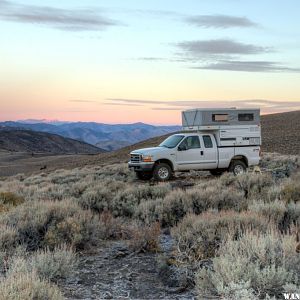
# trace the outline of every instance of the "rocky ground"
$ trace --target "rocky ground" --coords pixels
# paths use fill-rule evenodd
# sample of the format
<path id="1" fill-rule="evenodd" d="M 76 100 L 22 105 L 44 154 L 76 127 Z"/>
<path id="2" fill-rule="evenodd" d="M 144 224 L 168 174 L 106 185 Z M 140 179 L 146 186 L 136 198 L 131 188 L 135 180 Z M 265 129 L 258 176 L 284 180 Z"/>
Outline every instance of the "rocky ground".
<path id="1" fill-rule="evenodd" d="M 162 270 L 159 263 L 159 257 L 163 255 L 166 256 L 170 255 L 173 246 L 172 241 L 169 235 L 161 235 L 161 253 L 132 253 L 124 241 L 105 242 L 92 253 L 85 254 L 80 257 L 78 266 L 76 271 L 67 282 L 61 283 L 61 287 L 64 292 L 66 299 L 171 299 L 195 299 L 195 291 L 183 286 L 179 276 L 174 269 Z M 165 276 L 165 272 L 168 272 L 168 276 Z M 168 277 L 167 281 L 164 279 Z"/>

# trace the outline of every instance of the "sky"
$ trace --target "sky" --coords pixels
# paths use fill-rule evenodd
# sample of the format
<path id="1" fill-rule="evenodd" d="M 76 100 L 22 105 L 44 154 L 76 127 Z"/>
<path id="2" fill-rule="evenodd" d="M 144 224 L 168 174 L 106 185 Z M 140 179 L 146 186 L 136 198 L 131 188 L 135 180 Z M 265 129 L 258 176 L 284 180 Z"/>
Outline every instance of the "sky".
<path id="1" fill-rule="evenodd" d="M 205 107 L 260 107 L 263 114 L 281 112 L 300 109 L 300 20 L 299 16 L 300 4 L 298 0 L 277 1 L 269 0 L 213 0 L 151 0 L 111 0 L 107 1 L 85 0 L 43 0 L 0 0 L 0 120 L 42 119 L 72 121 L 91 121 L 107 123 L 128 123 L 141 122 L 155 124 L 180 124 L 181 110 Z"/>

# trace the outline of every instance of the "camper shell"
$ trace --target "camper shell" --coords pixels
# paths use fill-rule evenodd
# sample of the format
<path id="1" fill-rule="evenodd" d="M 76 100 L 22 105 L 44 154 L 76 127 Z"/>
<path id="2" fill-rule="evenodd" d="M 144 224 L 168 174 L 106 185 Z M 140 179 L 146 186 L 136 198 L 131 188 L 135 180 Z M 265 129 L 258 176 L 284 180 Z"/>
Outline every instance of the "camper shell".
<path id="1" fill-rule="evenodd" d="M 198 131 L 211 133 L 215 136 L 218 147 L 245 146 L 260 146 L 261 144 L 260 109 L 242 109 L 230 108 L 228 109 L 191 109 L 182 112 L 182 125 L 184 131 Z"/>

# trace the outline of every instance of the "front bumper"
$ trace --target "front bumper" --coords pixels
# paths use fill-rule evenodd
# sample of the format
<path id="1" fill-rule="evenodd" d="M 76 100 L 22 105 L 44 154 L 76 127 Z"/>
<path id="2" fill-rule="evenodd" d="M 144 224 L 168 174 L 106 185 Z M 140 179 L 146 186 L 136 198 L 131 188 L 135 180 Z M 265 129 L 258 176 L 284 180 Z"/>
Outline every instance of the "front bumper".
<path id="1" fill-rule="evenodd" d="M 134 163 L 129 161 L 128 164 L 129 169 L 133 169 L 135 171 L 152 171 L 154 164 L 154 162 L 144 162 Z"/>

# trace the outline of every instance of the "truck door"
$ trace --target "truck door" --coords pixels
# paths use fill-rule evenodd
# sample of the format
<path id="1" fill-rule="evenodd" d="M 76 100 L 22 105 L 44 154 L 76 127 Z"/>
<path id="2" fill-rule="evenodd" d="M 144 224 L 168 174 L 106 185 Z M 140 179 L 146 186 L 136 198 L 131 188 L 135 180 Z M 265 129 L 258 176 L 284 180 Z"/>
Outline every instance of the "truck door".
<path id="1" fill-rule="evenodd" d="M 203 146 L 202 151 L 203 149 L 201 161 L 202 169 L 213 169 L 217 168 L 218 164 L 218 151 L 216 143 L 214 136 L 213 136 L 209 134 L 203 134 L 201 137 L 202 142 Z"/>
<path id="2" fill-rule="evenodd" d="M 200 140 L 198 135 L 193 135 L 191 136 L 187 136 L 179 145 L 177 149 L 176 156 L 176 161 L 178 168 L 178 170 L 182 170 L 201 169 L 202 151 Z"/>

